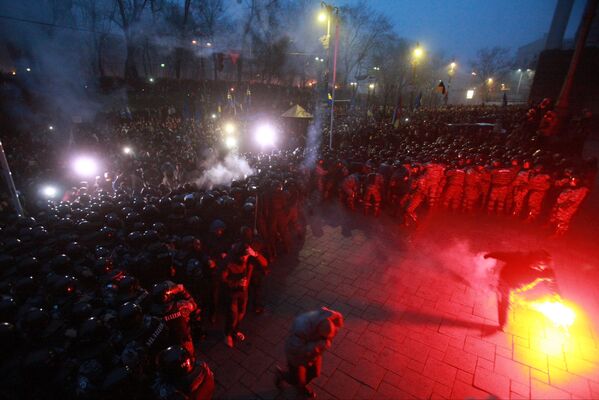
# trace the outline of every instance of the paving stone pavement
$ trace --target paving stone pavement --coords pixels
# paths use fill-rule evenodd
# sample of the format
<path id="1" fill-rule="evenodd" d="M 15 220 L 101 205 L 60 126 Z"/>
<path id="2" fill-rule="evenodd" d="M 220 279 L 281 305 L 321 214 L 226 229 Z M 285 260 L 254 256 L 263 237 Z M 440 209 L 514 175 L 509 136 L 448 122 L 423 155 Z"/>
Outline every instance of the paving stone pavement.
<path id="1" fill-rule="evenodd" d="M 593 281 L 597 282 L 597 258 L 582 254 L 572 247 L 564 251 L 561 243 L 546 243 L 533 228 L 501 219 L 453 216 L 440 213 L 424 219 L 418 231 L 408 234 L 392 222 L 351 214 L 334 204 L 326 205 L 315 215 L 309 217 L 305 241 L 296 253 L 277 260 L 268 279 L 267 295 L 268 305 L 264 314 L 257 316 L 250 311 L 241 326 L 248 339 L 230 350 L 217 335 L 199 345 L 203 356 L 213 368 L 217 381 L 216 399 L 271 399 L 296 398 L 291 387 L 280 393 L 273 384 L 275 365 L 284 365 L 284 342 L 295 315 L 324 305 L 342 312 L 346 322 L 324 359 L 322 375 L 311 383 L 319 399 L 522 399 L 584 399 L 599 398 L 599 355 L 597 328 L 589 319 L 599 303 Z M 556 327 L 540 314 L 521 305 L 513 308 L 506 332 L 497 331 L 496 300 L 492 286 L 492 261 L 481 258 L 482 252 L 500 249 L 525 250 L 542 245 L 553 253 L 562 294 L 577 306 L 577 319 L 569 331 Z M 579 272 L 579 265 L 586 265 L 584 277 Z"/>

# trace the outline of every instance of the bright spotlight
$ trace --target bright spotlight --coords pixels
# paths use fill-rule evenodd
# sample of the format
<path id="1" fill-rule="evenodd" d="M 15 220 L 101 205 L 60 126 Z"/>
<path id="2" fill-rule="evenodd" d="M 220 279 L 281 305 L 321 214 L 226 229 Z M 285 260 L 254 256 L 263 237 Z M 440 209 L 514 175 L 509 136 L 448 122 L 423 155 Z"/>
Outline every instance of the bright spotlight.
<path id="1" fill-rule="evenodd" d="M 167 66 L 163 63 L 161 63 L 160 66 L 161 68 L 165 68 Z"/>
<path id="2" fill-rule="evenodd" d="M 92 177 L 96 175 L 99 168 L 97 162 L 93 159 L 87 156 L 80 156 L 74 160 L 73 164 L 73 168 L 75 172 L 79 175 L 83 177 Z"/>
<path id="3" fill-rule="evenodd" d="M 54 130 L 54 128 L 51 124 L 48 128 L 50 130 Z"/>
<path id="4" fill-rule="evenodd" d="M 258 144 L 262 147 L 269 147 L 274 146 L 276 138 L 276 133 L 274 128 L 271 125 L 266 124 L 258 126 L 256 130 L 255 135 L 255 139 Z"/>
<path id="5" fill-rule="evenodd" d="M 31 72 L 31 68 L 27 67 L 26 70 L 27 72 Z"/>
<path id="6" fill-rule="evenodd" d="M 132 152 L 132 148 L 128 146 L 124 146 L 126 147 L 123 147 L 123 153 L 126 154 L 131 154 Z"/>
<path id="7" fill-rule="evenodd" d="M 216 119 L 217 117 L 217 115 L 216 114 L 212 114 L 211 117 L 212 119 Z"/>
<path id="8" fill-rule="evenodd" d="M 46 185 L 41 188 L 41 194 L 45 197 L 49 199 L 55 198 L 58 193 L 58 191 L 56 187 L 50 185 Z"/>
<path id="9" fill-rule="evenodd" d="M 234 133 L 236 129 L 234 124 L 229 122 L 224 125 L 224 129 L 225 133 L 229 135 Z"/>
<path id="10" fill-rule="evenodd" d="M 150 83 L 153 83 L 154 82 L 154 78 L 150 77 L 149 80 Z"/>
<path id="11" fill-rule="evenodd" d="M 228 149 L 232 149 L 236 147 L 237 145 L 237 140 L 235 137 L 229 136 L 225 138 L 225 144 Z"/>

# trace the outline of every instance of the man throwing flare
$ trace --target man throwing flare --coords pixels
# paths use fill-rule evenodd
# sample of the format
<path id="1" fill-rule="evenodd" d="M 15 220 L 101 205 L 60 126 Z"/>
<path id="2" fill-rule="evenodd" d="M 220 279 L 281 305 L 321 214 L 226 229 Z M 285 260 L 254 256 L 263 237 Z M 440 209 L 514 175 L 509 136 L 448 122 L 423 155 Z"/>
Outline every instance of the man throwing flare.
<path id="1" fill-rule="evenodd" d="M 321 309 L 307 312 L 296 317 L 293 323 L 291 333 L 287 340 L 285 349 L 289 371 L 284 371 L 277 366 L 276 379 L 276 385 L 280 388 L 283 381 L 295 386 L 302 395 L 311 398 L 316 397 L 315 393 L 307 386 L 312 380 L 320 375 L 322 360 L 322 355 L 331 345 L 333 339 L 336 335 L 339 328 L 343 326 L 343 317 L 341 313 L 322 307 Z"/>
<path id="2" fill-rule="evenodd" d="M 483 258 L 494 258 L 505 263 L 500 269 L 497 290 L 498 315 L 499 329 L 502 331 L 507 321 L 507 314 L 510 303 L 510 293 L 527 291 L 544 281 L 549 282 L 550 288 L 554 293 L 557 293 L 557 287 L 554 269 L 550 267 L 551 257 L 545 250 L 539 250 L 528 252 L 493 252 L 485 254 Z"/>

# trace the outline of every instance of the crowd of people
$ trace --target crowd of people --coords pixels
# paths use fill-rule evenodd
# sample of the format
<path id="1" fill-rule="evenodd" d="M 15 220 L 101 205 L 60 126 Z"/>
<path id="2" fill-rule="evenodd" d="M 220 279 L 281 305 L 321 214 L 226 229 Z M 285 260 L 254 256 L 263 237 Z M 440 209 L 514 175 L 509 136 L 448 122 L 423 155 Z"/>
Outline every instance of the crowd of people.
<path id="1" fill-rule="evenodd" d="M 245 339 L 242 322 L 248 310 L 261 315 L 265 305 L 263 288 L 273 261 L 294 249 L 294 238 L 304 235 L 304 204 L 336 198 L 350 209 L 377 216 L 387 215 L 406 225 L 415 225 L 425 210 L 445 209 L 452 212 L 503 214 L 533 222 L 544 217 L 558 237 L 567 231 L 570 221 L 595 181 L 596 159 L 582 160 L 575 147 L 558 152 L 551 140 L 537 133 L 545 105 L 539 105 L 534 113 L 518 108 L 484 107 L 456 107 L 439 110 L 421 110 L 397 117 L 395 123 L 378 121 L 356 112 L 339 117 L 333 136 L 335 151 L 323 146 L 240 155 L 253 172 L 226 183 L 204 186 L 198 184 L 206 159 L 220 160 L 225 156 L 219 146 L 218 118 L 188 119 L 176 111 L 153 115 L 104 116 L 95 124 L 78 126 L 70 137 L 79 147 L 106 154 L 106 175 L 66 191 L 62 201 L 35 200 L 32 193 L 26 200 L 27 217 L 6 213 L 0 237 L 4 251 L 0 258 L 2 385 L 8 398 L 39 398 L 50 392 L 65 398 L 210 398 L 215 380 L 209 366 L 197 358 L 197 347 L 210 329 L 218 325 L 227 347 Z M 61 147 L 48 145 L 35 152 L 27 152 L 38 138 L 11 140 L 7 149 L 18 187 L 36 186 L 42 178 L 67 170 Z M 122 154 L 122 145 L 132 146 L 133 154 Z M 290 377 L 281 373 L 279 381 Z M 328 143 L 326 128 L 323 143 Z M 573 135 L 585 136 L 575 129 Z"/>
<path id="2" fill-rule="evenodd" d="M 401 142 L 402 153 L 391 156 L 386 151 L 373 155 L 365 162 L 342 160 L 320 159 L 315 171 L 317 184 L 321 198 L 326 199 L 336 195 L 350 210 L 362 209 L 365 215 L 372 214 L 378 217 L 383 209 L 387 209 L 390 215 L 400 218 L 402 223 L 407 226 L 417 223 L 419 210 L 426 204 L 429 210 L 441 208 L 454 212 L 474 213 L 479 212 L 523 218 L 528 222 L 538 221 L 541 216 L 545 217 L 555 236 L 566 234 L 571 220 L 594 183 L 597 170 L 597 160 L 592 158 L 576 161 L 564 158 L 558 153 L 551 154 L 540 150 L 511 150 L 506 146 L 488 145 L 476 146 L 460 137 L 454 139 L 444 136 L 425 146 L 409 139 Z"/>

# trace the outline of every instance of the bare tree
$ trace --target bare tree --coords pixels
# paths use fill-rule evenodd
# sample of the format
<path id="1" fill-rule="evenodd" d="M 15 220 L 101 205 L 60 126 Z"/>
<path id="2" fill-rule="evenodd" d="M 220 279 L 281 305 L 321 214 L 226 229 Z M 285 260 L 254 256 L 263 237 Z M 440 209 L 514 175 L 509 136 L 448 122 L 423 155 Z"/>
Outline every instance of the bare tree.
<path id="1" fill-rule="evenodd" d="M 503 78 L 512 66 L 512 60 L 510 56 L 510 49 L 496 46 L 491 48 L 487 47 L 478 50 L 476 58 L 470 61 L 470 64 L 479 81 L 482 86 L 485 99 L 488 99 L 489 92 L 492 90 L 494 84 Z"/>
<path id="2" fill-rule="evenodd" d="M 116 0 L 119 12 L 118 14 L 120 18 L 115 18 L 115 22 L 120 26 L 124 34 L 126 49 L 126 55 L 124 75 L 126 80 L 134 80 L 138 78 L 138 73 L 135 60 L 137 47 L 137 38 L 136 25 L 140 20 L 148 0 Z"/>
<path id="3" fill-rule="evenodd" d="M 260 72 L 262 82 L 271 82 L 275 79 L 282 79 L 282 75 L 286 62 L 286 57 L 290 41 L 289 37 L 283 28 L 285 26 L 284 15 L 285 10 L 282 6 L 282 2 L 275 0 L 250 0 L 246 22 L 242 36 L 242 41 L 247 42 L 248 38 L 253 62 Z"/>
<path id="4" fill-rule="evenodd" d="M 116 3 L 108 2 L 104 2 L 93 0 L 77 0 L 75 4 L 81 19 L 81 26 L 86 28 L 90 31 L 91 37 L 91 41 L 86 41 L 89 45 L 92 55 L 90 62 L 92 72 L 99 75 L 101 77 L 105 77 L 105 71 L 103 59 L 103 51 L 106 40 L 110 32 L 112 23 L 116 10 Z"/>
<path id="5" fill-rule="evenodd" d="M 373 48 L 387 37 L 392 31 L 392 27 L 387 17 L 381 14 L 375 12 L 364 2 L 349 6 L 341 7 L 339 15 L 340 19 L 341 38 L 340 49 L 340 58 L 342 81 L 345 85 L 353 72 L 354 73 L 357 66 L 367 60 L 370 55 Z"/>
<path id="6" fill-rule="evenodd" d="M 398 37 L 394 34 L 389 34 L 375 46 L 371 50 L 371 56 L 366 62 L 377 69 L 371 68 L 367 73 L 374 78 L 379 89 L 378 93 L 383 97 L 383 106 L 394 105 L 400 101 L 402 91 L 409 85 L 411 77 L 411 67 L 409 61 L 409 54 L 410 48 L 407 41 Z"/>

